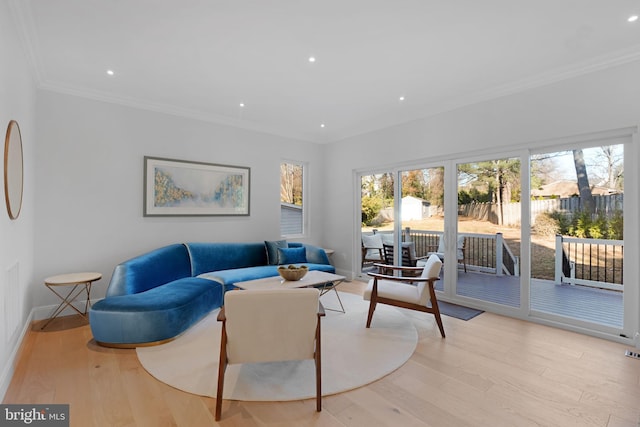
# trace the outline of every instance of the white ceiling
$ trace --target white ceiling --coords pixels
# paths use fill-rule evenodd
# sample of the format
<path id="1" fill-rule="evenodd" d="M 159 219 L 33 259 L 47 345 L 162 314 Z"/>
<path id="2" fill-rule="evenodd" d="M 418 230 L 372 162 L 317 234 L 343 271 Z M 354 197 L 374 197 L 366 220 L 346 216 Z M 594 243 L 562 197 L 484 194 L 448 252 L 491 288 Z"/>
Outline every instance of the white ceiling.
<path id="1" fill-rule="evenodd" d="M 639 0 L 256 0 L 9 0 L 25 38 L 39 87 L 52 90 L 318 142 L 332 141 L 634 60 L 640 60 L 640 21 L 627 22 L 629 16 L 640 13 Z M 116 75 L 107 76 L 106 69 L 113 69 Z M 318 58 L 314 64 L 308 61 L 310 55 Z"/>

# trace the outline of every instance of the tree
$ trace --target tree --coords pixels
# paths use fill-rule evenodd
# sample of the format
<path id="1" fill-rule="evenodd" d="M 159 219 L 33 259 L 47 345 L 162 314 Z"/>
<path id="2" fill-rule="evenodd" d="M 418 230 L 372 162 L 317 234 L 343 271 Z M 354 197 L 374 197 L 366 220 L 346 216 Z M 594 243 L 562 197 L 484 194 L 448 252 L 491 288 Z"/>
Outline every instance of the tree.
<path id="1" fill-rule="evenodd" d="M 402 196 L 412 196 L 424 199 L 425 193 L 425 179 L 423 170 L 413 170 L 402 173 Z"/>
<path id="2" fill-rule="evenodd" d="M 302 206 L 302 166 L 288 163 L 282 163 L 280 171 L 280 184 L 281 202 L 299 205 Z"/>
<path id="3" fill-rule="evenodd" d="M 434 167 L 425 170 L 426 181 L 426 185 L 424 198 L 429 201 L 432 205 L 439 206 L 444 206 L 444 167 Z"/>
<path id="4" fill-rule="evenodd" d="M 583 210 L 591 214 L 595 213 L 595 205 L 590 185 L 583 153 L 582 149 L 573 149 L 573 155 L 579 193 L 583 206 Z"/>
<path id="5" fill-rule="evenodd" d="M 466 185 L 470 187 L 469 195 L 473 194 L 473 190 L 478 190 L 483 189 L 485 193 L 489 195 L 489 200 L 496 205 L 498 218 L 498 224 L 504 224 L 502 204 L 520 200 L 520 161 L 516 158 L 510 159 L 501 159 L 475 163 L 462 164 L 458 166 L 459 187 L 463 187 L 462 183 L 466 181 Z"/>
<path id="6" fill-rule="evenodd" d="M 623 160 L 622 145 L 613 145 L 599 147 L 600 154 L 596 162 L 591 162 L 594 164 L 589 164 L 589 170 L 601 180 L 608 188 L 622 190 L 623 186 L 624 169 Z"/>
<path id="7" fill-rule="evenodd" d="M 392 200 L 394 193 L 394 181 L 393 174 L 389 173 L 383 173 L 379 180 L 379 189 L 382 200 Z"/>

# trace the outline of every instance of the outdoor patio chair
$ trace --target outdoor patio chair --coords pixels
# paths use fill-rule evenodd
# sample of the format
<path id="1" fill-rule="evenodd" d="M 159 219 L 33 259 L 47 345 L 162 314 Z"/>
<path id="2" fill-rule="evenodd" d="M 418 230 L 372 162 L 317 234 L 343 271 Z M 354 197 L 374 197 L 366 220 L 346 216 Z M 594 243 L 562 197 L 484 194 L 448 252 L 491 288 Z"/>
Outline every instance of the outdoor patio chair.
<path id="1" fill-rule="evenodd" d="M 383 247 L 383 243 L 381 235 L 374 232 L 374 234 L 370 235 L 362 234 L 362 247 L 361 266 L 364 267 L 365 262 L 384 262 Z"/>
<path id="2" fill-rule="evenodd" d="M 427 258 L 427 256 L 421 257 L 416 257 L 415 246 L 413 242 L 402 242 L 402 266 L 409 267 L 416 267 L 418 262 Z M 384 260 L 384 264 L 394 266 L 394 245 L 383 244 Z M 416 274 L 416 273 L 410 270 L 402 272 L 407 275 Z M 418 271 L 417 275 L 419 275 Z"/>
<path id="3" fill-rule="evenodd" d="M 224 306 L 217 317 L 222 323 L 220 354 L 215 419 L 220 421 L 225 371 L 228 364 L 238 364 L 313 359 L 315 363 L 316 397 L 316 411 L 321 412 L 321 324 L 320 319 L 324 314 L 324 310 L 319 301 L 319 290 L 311 288 L 299 289 L 253 290 L 234 291 L 225 293 Z"/>
<path id="4" fill-rule="evenodd" d="M 457 239 L 457 259 L 458 263 L 462 264 L 464 269 L 465 274 L 467 272 L 466 259 L 466 237 L 461 235 Z M 444 248 L 444 240 L 442 236 L 439 239 L 437 250 L 434 252 L 428 252 L 427 256 L 434 254 L 438 256 L 443 263 L 445 257 Z M 420 263 L 417 264 L 420 266 Z"/>
<path id="5" fill-rule="evenodd" d="M 363 295 L 364 299 L 370 301 L 366 327 L 370 328 L 375 308 L 378 303 L 430 313 L 434 316 L 443 339 L 445 335 L 434 287 L 436 282 L 439 278 L 442 262 L 437 255 L 433 254 L 427 260 L 424 268 L 384 265 L 385 268 L 402 271 L 411 270 L 421 272 L 420 276 L 408 278 L 377 273 L 368 273 L 372 278 L 368 283 Z"/>

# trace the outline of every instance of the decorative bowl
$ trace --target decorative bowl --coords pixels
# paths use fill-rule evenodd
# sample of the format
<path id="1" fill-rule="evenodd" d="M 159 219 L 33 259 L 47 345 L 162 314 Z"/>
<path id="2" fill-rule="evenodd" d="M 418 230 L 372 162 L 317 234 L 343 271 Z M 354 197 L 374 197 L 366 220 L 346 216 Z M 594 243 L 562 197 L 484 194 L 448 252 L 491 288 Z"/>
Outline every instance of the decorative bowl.
<path id="1" fill-rule="evenodd" d="M 301 279 L 305 276 L 308 271 L 308 267 L 305 265 L 295 266 L 297 265 L 289 265 L 288 267 L 282 266 L 278 267 L 278 272 L 282 278 L 288 281 L 296 281 Z"/>

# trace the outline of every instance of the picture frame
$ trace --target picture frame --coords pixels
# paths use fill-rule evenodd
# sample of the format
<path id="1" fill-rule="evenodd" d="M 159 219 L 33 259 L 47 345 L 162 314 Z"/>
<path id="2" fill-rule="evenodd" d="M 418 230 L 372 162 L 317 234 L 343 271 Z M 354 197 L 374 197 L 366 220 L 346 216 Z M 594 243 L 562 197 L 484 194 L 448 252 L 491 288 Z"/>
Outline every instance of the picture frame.
<path id="1" fill-rule="evenodd" d="M 154 216 L 248 216 L 250 212 L 250 168 L 246 167 L 144 156 L 144 197 L 143 216 L 147 217 Z"/>

